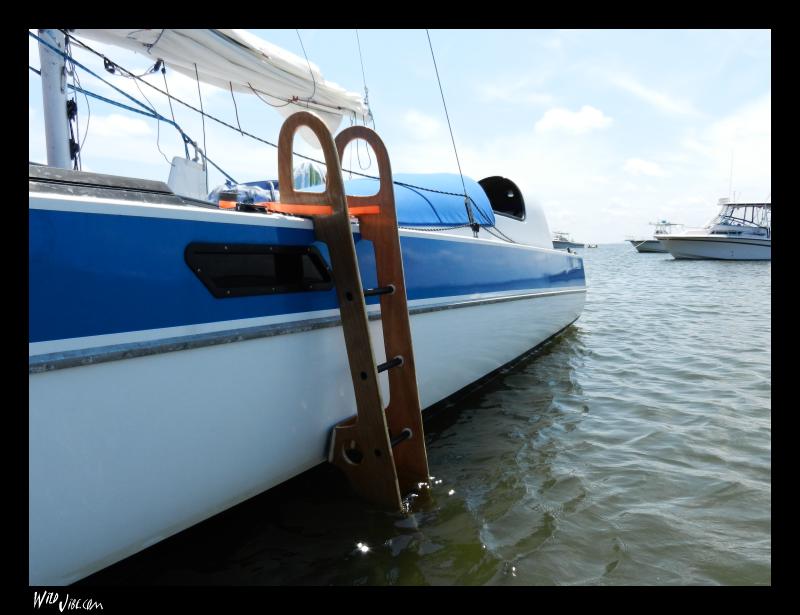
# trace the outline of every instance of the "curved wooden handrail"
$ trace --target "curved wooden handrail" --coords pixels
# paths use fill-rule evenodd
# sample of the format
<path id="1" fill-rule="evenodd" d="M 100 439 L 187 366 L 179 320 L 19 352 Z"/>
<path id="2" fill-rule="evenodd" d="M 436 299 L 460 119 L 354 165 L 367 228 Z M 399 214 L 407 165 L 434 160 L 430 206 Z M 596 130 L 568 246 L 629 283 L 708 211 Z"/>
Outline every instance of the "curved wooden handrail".
<path id="1" fill-rule="evenodd" d="M 348 206 L 342 196 L 344 192 L 339 156 L 330 131 L 320 118 L 310 112 L 300 111 L 286 119 L 280 130 L 278 144 L 278 168 L 281 203 L 294 206 L 329 206 L 332 213 L 346 212 Z M 322 192 L 299 191 L 294 188 L 293 177 L 293 144 L 296 131 L 302 127 L 307 127 L 313 131 L 319 142 L 322 149 L 327 170 L 326 177 L 326 189 Z M 309 216 L 319 212 L 310 211 Z"/>
<path id="2" fill-rule="evenodd" d="M 379 173 L 379 189 L 375 194 L 367 196 L 347 196 L 348 205 L 353 212 L 358 210 L 355 208 L 367 207 L 377 202 L 379 207 L 390 204 L 394 213 L 394 197 L 391 167 L 387 150 L 382 140 L 375 131 L 365 126 L 351 126 L 339 133 L 335 139 L 335 143 L 340 160 L 348 144 L 359 139 L 366 141 L 372 148 L 375 155 Z"/>
<path id="3" fill-rule="evenodd" d="M 378 215 L 359 216 L 361 237 L 374 242 L 378 287 L 394 286 L 394 292 L 380 296 L 386 358 L 403 356 L 403 368 L 389 370 L 390 400 L 385 414 L 390 433 L 393 437 L 409 428 L 413 434 L 412 438 L 395 448 L 393 452 L 401 494 L 408 493 L 429 480 L 428 468 L 408 311 L 403 263 L 398 231 L 391 165 L 385 144 L 376 132 L 364 126 L 351 126 L 341 132 L 335 140 L 339 156 L 343 157 L 346 146 L 356 139 L 363 139 L 373 149 L 379 172 L 379 187 L 377 193 L 367 196 L 346 196 L 350 211 L 376 202 L 379 208 Z"/>

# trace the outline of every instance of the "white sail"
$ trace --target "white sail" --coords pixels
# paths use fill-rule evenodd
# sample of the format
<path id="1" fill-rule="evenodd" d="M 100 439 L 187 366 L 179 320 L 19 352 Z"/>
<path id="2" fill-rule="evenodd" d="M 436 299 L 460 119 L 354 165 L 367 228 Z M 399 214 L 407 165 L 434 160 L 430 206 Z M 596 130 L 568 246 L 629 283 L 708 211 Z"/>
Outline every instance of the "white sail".
<path id="1" fill-rule="evenodd" d="M 192 78 L 196 77 L 195 68 L 200 81 L 222 88 L 250 94 L 256 89 L 262 98 L 276 105 L 276 110 L 286 117 L 301 109 L 315 112 L 334 134 L 345 113 L 363 115 L 368 113 L 361 96 L 324 79 L 317 66 L 246 31 L 233 29 L 80 29 L 73 31 L 75 35 L 142 53 L 165 62 L 167 66 Z"/>

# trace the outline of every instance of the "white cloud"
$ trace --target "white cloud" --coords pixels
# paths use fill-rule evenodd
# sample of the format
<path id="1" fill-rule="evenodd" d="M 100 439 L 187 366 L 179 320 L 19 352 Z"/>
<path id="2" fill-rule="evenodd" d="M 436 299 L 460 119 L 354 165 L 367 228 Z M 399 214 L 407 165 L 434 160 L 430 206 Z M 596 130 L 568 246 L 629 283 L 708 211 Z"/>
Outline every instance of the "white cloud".
<path id="1" fill-rule="evenodd" d="M 497 102 L 518 103 L 534 105 L 541 105 L 552 104 L 554 98 L 551 94 L 536 92 L 520 92 L 503 86 L 491 85 L 487 85 L 481 90 L 481 98 L 487 102 Z"/>
<path id="2" fill-rule="evenodd" d="M 658 177 L 662 177 L 666 176 L 665 171 L 656 163 L 636 158 L 632 158 L 627 160 L 623 166 L 623 170 L 633 175 L 642 175 Z"/>
<path id="3" fill-rule="evenodd" d="M 707 204 L 707 199 L 700 196 L 680 196 L 682 197 L 669 199 L 666 204 L 671 207 L 667 208 L 670 211 L 675 211 L 675 208 L 673 206 L 696 205 L 703 205 Z"/>
<path id="4" fill-rule="evenodd" d="M 695 134 L 688 135 L 680 141 L 688 156 L 690 164 L 705 167 L 709 184 L 715 186 L 719 196 L 727 196 L 729 185 L 739 193 L 749 194 L 751 198 L 767 198 L 771 185 L 771 92 L 747 103 Z"/>
<path id="5" fill-rule="evenodd" d="M 552 104 L 555 100 L 553 95 L 530 89 L 541 83 L 541 75 L 539 79 L 527 77 L 513 81 L 507 81 L 484 84 L 479 88 L 479 97 L 486 102 L 499 102 L 534 105 L 541 105 Z"/>
<path id="6" fill-rule="evenodd" d="M 488 85 L 471 82 L 468 102 L 479 102 L 476 118 L 493 102 L 502 102 L 513 119 L 537 129 L 520 130 L 505 124 L 494 130 L 470 130 L 461 122 L 453 129 L 464 174 L 477 180 L 492 174 L 511 178 L 523 190 L 527 203 L 542 202 L 551 228 L 570 232 L 576 239 L 594 242 L 619 241 L 626 235 L 653 231 L 646 223 L 663 217 L 692 227 L 703 223 L 715 213 L 717 198 L 728 194 L 731 149 L 735 150 L 733 191 L 765 199 L 770 189 L 770 99 L 768 95 L 718 118 L 696 112 L 693 103 L 706 108 L 700 91 L 692 103 L 677 97 L 690 95 L 669 86 L 655 71 L 643 75 L 659 92 L 625 77 L 609 93 L 659 110 L 672 141 L 642 149 L 624 134 L 628 129 L 645 131 L 633 121 L 624 123 L 612 103 L 583 98 L 605 108 L 614 120 L 595 108 L 567 102 L 575 94 L 554 77 L 576 67 L 548 63 L 534 71 L 530 64 L 519 70 L 504 61 Z M 166 180 L 170 168 L 156 148 L 156 125 L 153 120 L 131 115 L 91 99 L 92 118 L 83 163 L 104 172 Z M 394 172 L 458 172 L 452 145 L 437 96 L 436 106 L 425 107 L 425 99 L 411 100 L 401 112 L 378 121 L 379 132 L 386 143 Z M 239 181 L 275 177 L 275 149 L 254 142 L 205 119 L 209 155 Z M 281 119 L 256 98 L 235 95 L 243 128 L 275 142 Z M 228 91 L 202 86 L 205 110 L 235 125 L 235 111 Z M 40 94 L 31 94 L 29 151 L 32 160 L 43 161 Z M 196 81 L 167 69 L 170 91 L 198 107 Z M 203 127 L 200 118 L 179 104 L 174 105 L 177 120 L 190 136 L 203 143 Z M 162 123 L 159 145 L 168 158 L 183 154 L 183 144 L 174 129 Z M 111 57 L 132 70 L 146 69 L 150 58 L 114 51 Z M 131 81 L 106 74 L 95 58 L 89 66 L 139 99 L 139 92 Z M 163 97 L 140 84 L 143 91 L 167 118 L 170 110 Z M 121 127 L 107 118 L 116 111 L 144 123 Z M 359 171 L 367 161 L 362 148 L 361 157 L 345 155 L 343 166 Z M 128 129 L 129 137 L 100 139 L 98 129 Z M 110 88 L 86 76 L 83 85 L 96 92 L 109 94 Z M 584 35 L 555 33 L 563 42 L 562 52 L 572 51 L 571 39 Z M 603 75 L 607 88 L 613 75 L 593 63 L 591 72 Z M 298 151 L 320 157 L 298 138 L 295 144 Z M 212 169 L 209 188 L 222 182 L 220 174 Z M 537 48 L 544 57 L 561 57 L 561 52 Z M 430 80 L 430 67 L 426 63 L 419 79 Z M 32 45 L 31 65 L 38 66 L 38 52 Z M 152 75 L 153 84 L 163 88 L 162 75 Z M 589 134 L 589 138 L 563 138 L 567 134 Z M 658 170 L 670 176 L 670 181 L 661 181 Z M 380 87 L 374 85 L 376 101 L 380 102 Z M 83 97 L 79 98 L 83 131 Z M 300 31 L 307 44 L 310 33 Z M 126 102 L 117 92 L 110 97 Z M 708 70 L 709 80 L 717 73 Z M 681 124 L 668 125 L 673 118 Z"/>
<path id="7" fill-rule="evenodd" d="M 442 125 L 440 121 L 433 117 L 413 109 L 405 112 L 402 117 L 403 122 L 408 130 L 411 137 L 420 140 L 425 140 L 438 136 L 442 129 Z"/>
<path id="8" fill-rule="evenodd" d="M 44 163 L 46 162 L 46 154 L 45 141 L 41 121 L 38 115 L 38 111 L 33 107 L 29 105 L 29 161 Z"/>
<path id="9" fill-rule="evenodd" d="M 686 115 L 698 115 L 697 111 L 690 102 L 649 88 L 640 83 L 628 75 L 615 75 L 610 79 L 613 84 L 643 100 L 661 111 L 669 114 Z"/>
<path id="10" fill-rule="evenodd" d="M 111 115 L 105 116 L 92 115 L 90 122 L 90 130 L 91 134 L 102 137 L 120 138 L 121 139 L 129 137 L 147 136 L 155 133 L 150 128 L 145 120 L 112 113 Z"/>
<path id="11" fill-rule="evenodd" d="M 549 39 L 542 41 L 542 46 L 548 49 L 559 50 L 563 48 L 563 42 L 561 38 L 557 37 L 554 37 Z"/>
<path id="12" fill-rule="evenodd" d="M 535 125 L 536 132 L 563 131 L 574 134 L 583 134 L 595 129 L 600 129 L 608 127 L 614 121 L 600 110 L 585 104 L 577 113 L 564 108 L 550 108 Z"/>

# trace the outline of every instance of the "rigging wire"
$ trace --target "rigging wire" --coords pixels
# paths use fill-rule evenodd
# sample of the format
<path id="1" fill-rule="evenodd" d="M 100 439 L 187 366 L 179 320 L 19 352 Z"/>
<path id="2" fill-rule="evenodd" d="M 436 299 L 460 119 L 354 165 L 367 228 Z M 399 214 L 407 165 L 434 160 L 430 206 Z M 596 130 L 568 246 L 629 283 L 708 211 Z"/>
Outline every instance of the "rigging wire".
<path id="1" fill-rule="evenodd" d="M 155 117 L 175 127 L 182 136 L 185 145 L 190 144 L 197 150 L 197 144 L 182 129 L 174 119 L 174 112 L 172 121 L 162 116 L 144 104 L 104 79 L 87 67 L 62 52 L 45 41 L 35 34 L 29 31 L 29 36 L 40 42 L 55 52 L 63 56 L 76 66 L 84 70 L 144 109 L 146 113 L 140 110 L 109 99 L 86 90 L 81 87 L 76 88 L 82 93 L 130 111 L 151 117 Z M 274 148 L 278 148 L 276 144 L 234 126 L 187 103 L 169 92 L 165 82 L 166 91 L 161 89 L 108 59 L 106 56 L 87 45 L 75 37 L 71 37 L 73 41 L 91 53 L 100 58 L 106 63 L 118 68 L 131 77 L 142 82 L 163 95 L 167 96 L 170 101 L 174 100 L 191 110 L 220 124 L 235 131 L 239 131 L 243 135 Z M 496 228 L 492 223 L 475 223 L 469 202 L 488 220 L 490 219 L 467 194 L 462 173 L 461 177 L 464 194 L 455 193 L 393 180 L 392 183 L 399 186 L 450 196 L 464 196 L 470 221 L 468 224 L 442 227 L 452 229 L 469 226 L 473 228 Z M 327 166 L 324 161 L 293 151 L 294 156 L 322 165 L 323 167 Z M 238 183 L 233 178 L 203 153 L 203 157 L 227 178 L 234 183 Z M 379 180 L 379 177 L 349 169 L 343 169 L 351 174 L 370 179 Z M 42 73 L 29 65 L 30 70 L 40 75 Z M 258 96 L 258 91 L 249 84 L 253 92 Z M 418 230 L 434 230 L 415 227 Z M 271 106 L 276 106 L 264 101 Z M 162 66 L 162 75 L 164 71 Z M 331 107 L 330 105 L 322 105 Z"/>
<path id="2" fill-rule="evenodd" d="M 159 152 L 168 164 L 171 165 L 171 162 L 161 149 L 160 146 L 160 125 L 161 123 L 158 119 L 158 115 L 159 115 L 151 101 L 144 94 L 139 86 L 138 82 L 134 81 L 138 91 L 151 107 L 153 112 L 153 116 L 156 120 L 157 132 L 157 141 L 156 145 Z"/>
<path id="3" fill-rule="evenodd" d="M 150 117 L 156 116 L 163 121 L 172 125 L 179 131 L 184 141 L 187 158 L 188 154 L 187 144 L 191 144 L 197 151 L 197 143 L 189 137 L 177 123 L 171 122 L 137 99 L 125 92 L 73 58 L 33 33 L 29 31 L 29 36 L 45 46 L 55 53 L 59 54 L 73 65 L 82 69 L 142 108 L 136 109 L 81 88 L 80 91 L 93 97 L 113 105 Z M 116 67 L 160 92 L 165 93 L 158 88 L 136 76 L 131 72 L 90 48 L 91 52 L 103 59 L 106 69 Z M 209 162 L 227 178 L 235 182 L 233 178 L 211 160 L 206 157 L 204 158 Z M 172 96 L 176 100 L 200 113 L 201 112 Z M 41 72 L 29 66 L 31 70 L 41 76 Z M 79 42 L 73 36 L 72 40 Z M 109 72 L 114 73 L 114 69 Z"/>
<path id="4" fill-rule="evenodd" d="M 357 28 L 355 31 L 362 74 L 362 81 L 364 88 L 364 104 L 367 110 L 369 116 L 362 116 L 363 123 L 366 127 L 368 117 L 372 120 L 373 131 L 375 126 L 374 118 L 369 105 L 368 92 L 365 75 L 362 51 L 361 52 L 360 40 Z M 365 143 L 364 145 L 368 158 L 368 162 L 366 166 L 362 165 L 361 161 L 360 146 L 361 141 L 359 138 L 355 144 L 359 168 L 366 170 L 372 166 L 372 162 L 369 145 Z M 351 151 L 351 167 L 352 165 L 352 149 Z M 356 117 L 355 111 L 352 117 Z"/>
<path id="5" fill-rule="evenodd" d="M 203 104 L 201 92 L 200 85 L 199 75 L 197 65 L 198 64 L 194 63 L 195 72 L 197 83 L 198 91 L 198 95 L 200 103 L 202 123 L 203 135 L 203 140 L 204 146 L 202 151 L 204 159 L 207 151 L 206 141 L 205 114 L 203 108 Z M 207 174 L 206 177 L 206 191 L 208 191 L 207 180 Z"/>
<path id="6" fill-rule="evenodd" d="M 173 126 L 181 135 L 184 142 L 185 153 L 187 158 L 189 158 L 188 145 L 192 145 L 196 151 L 200 151 L 196 142 L 187 135 L 179 125 L 160 115 L 153 115 L 152 111 L 143 106 L 145 110 L 135 108 L 107 98 L 96 93 L 85 90 L 79 86 L 77 90 L 84 94 L 118 107 L 130 112 L 136 113 L 147 117 L 160 119 L 162 121 Z M 223 175 L 234 184 L 239 183 L 233 178 L 210 158 L 204 157 L 205 160 L 213 166 Z M 101 79 L 111 87 L 126 96 L 127 94 L 113 85 Z M 30 70 L 41 77 L 41 72 L 34 67 L 29 65 Z M 76 89 L 72 85 L 67 86 Z"/>
<path id="7" fill-rule="evenodd" d="M 80 150 L 84 149 L 86 140 L 88 139 L 89 126 L 91 118 L 91 107 L 89 102 L 89 98 L 85 91 L 83 92 L 86 102 L 87 112 L 86 125 L 84 134 L 83 139 L 79 142 Z M 76 83 L 79 89 L 83 90 L 80 80 L 79 76 L 77 71 L 74 71 L 73 78 L 73 90 L 78 90 L 74 87 Z"/>
<path id="8" fill-rule="evenodd" d="M 68 84 L 66 86 L 78 91 L 82 94 L 87 95 L 119 108 L 152 118 L 158 119 L 174 127 L 181 135 L 187 159 L 189 156 L 189 145 L 202 154 L 202 150 L 197 145 L 183 130 L 179 125 L 158 114 L 154 115 L 133 107 L 129 106 L 117 101 L 84 89 L 79 86 L 77 88 Z M 215 162 L 206 156 L 203 158 L 212 166 L 234 184 L 239 183 Z M 29 69 L 41 77 L 42 73 L 31 65 L 27 65 Z"/>
<path id="9" fill-rule="evenodd" d="M 167 93 L 169 93 L 167 80 L 166 77 L 166 63 L 164 63 L 161 68 L 161 71 Z M 173 122 L 176 122 L 175 117 L 174 110 L 172 104 L 172 97 L 168 95 L 167 97 L 169 104 L 171 115 Z"/>
<path id="10" fill-rule="evenodd" d="M 375 127 L 374 117 L 369 104 L 368 90 L 366 82 L 365 72 L 362 52 L 360 42 L 360 38 L 358 34 L 358 30 L 355 28 L 355 33 L 356 35 L 362 74 L 362 80 L 365 94 L 364 99 L 364 103 L 367 109 L 368 117 L 372 121 L 373 129 L 374 131 Z"/>
<path id="11" fill-rule="evenodd" d="M 151 113 L 114 101 L 92 92 L 86 91 L 79 87 L 68 86 L 79 91 L 84 94 L 131 112 L 150 117 L 156 117 Z M 409 226 L 399 225 L 398 228 L 423 232 L 438 232 L 470 227 L 469 223 L 464 224 L 437 227 L 433 226 Z M 460 194 L 428 188 L 393 180 L 393 184 L 413 190 L 433 206 L 428 199 L 417 190 L 453 196 L 462 196 Z M 502 234 L 501 239 L 512 243 L 516 243 L 503 234 L 490 223 L 482 223 L 480 227 L 485 228 L 490 232 L 493 228 Z M 205 159 L 234 184 L 238 183 L 211 159 Z M 197 144 L 185 134 L 177 124 L 173 125 L 183 136 L 185 145 L 190 144 L 197 148 Z M 344 169 L 342 170 L 362 176 L 368 179 L 378 180 L 380 178 Z M 470 197 L 470 199 L 477 210 L 487 219 L 489 218 Z M 41 72 L 34 67 L 29 65 L 29 70 L 41 76 Z M 172 124 L 168 119 L 161 117 L 162 121 Z M 245 131 L 245 136 L 249 136 Z"/>
<path id="12" fill-rule="evenodd" d="M 289 100 L 282 104 L 273 104 L 268 101 L 261 98 L 260 94 L 264 94 L 280 100 L 284 100 L 282 98 L 266 93 L 260 91 L 255 89 L 248 81 L 247 84 L 250 89 L 257 98 L 266 104 L 274 108 L 278 108 L 285 107 L 296 101 L 294 100 Z"/>
<path id="13" fill-rule="evenodd" d="M 349 166 L 352 167 L 353 165 L 353 147 L 348 147 L 350 163 Z M 350 126 L 352 127 L 356 122 L 356 117 L 354 112 L 350 119 Z M 349 179 L 352 180 L 352 171 L 348 171 L 349 173 Z"/>
<path id="14" fill-rule="evenodd" d="M 307 55 L 304 47 L 303 42 L 298 29 L 295 29 L 304 55 L 308 66 L 310 75 L 312 79 L 313 86 L 313 90 L 311 96 L 306 100 L 311 101 L 316 93 L 316 82 L 311 65 Z"/>
<path id="15" fill-rule="evenodd" d="M 471 224 L 475 224 L 470 205 L 469 206 L 468 196 L 458 155 L 448 111 L 447 110 L 445 99 L 441 82 L 429 33 L 428 29 L 425 29 L 428 40 L 431 53 L 445 113 L 457 163 L 464 191 L 463 195 L 465 199 L 465 206 L 468 214 L 468 218 Z M 474 235 L 477 237 L 479 226 L 473 226 Z"/>
<path id="16" fill-rule="evenodd" d="M 232 99 L 234 106 L 237 123 L 239 127 L 239 131 L 242 136 L 244 136 L 242 132 L 238 114 L 238 110 L 232 88 L 232 84 L 229 80 L 229 87 Z"/>
<path id="17" fill-rule="evenodd" d="M 233 130 L 238 131 L 236 127 L 218 118 L 203 111 L 148 82 L 143 80 L 144 84 L 195 112 Z M 140 79 L 123 67 L 110 61 L 106 56 L 87 45 L 78 39 L 73 37 L 74 41 L 96 56 L 128 73 L 135 78 Z M 138 105 L 146 109 L 147 107 L 123 91 L 117 88 L 83 65 L 71 59 L 77 65 L 93 76 L 115 89 Z M 241 131 L 245 136 L 274 148 L 278 148 L 276 144 L 246 131 Z M 258 94 L 272 95 L 255 89 L 248 83 L 251 90 L 260 100 L 273 107 L 282 107 L 297 101 L 291 99 L 283 105 L 274 105 L 262 99 Z M 297 152 L 293 152 L 297 157 L 326 166 L 325 162 Z M 64 55 L 60 51 L 29 31 L 29 36 L 41 42 L 55 52 Z M 379 179 L 378 177 L 353 171 L 357 175 L 372 179 Z M 314 102 L 317 104 L 340 110 L 341 108 Z M 441 192 L 446 195 L 454 193 Z"/>
<path id="18" fill-rule="evenodd" d="M 82 143 L 80 136 L 80 130 L 77 99 L 77 92 L 74 98 L 67 100 L 67 111 L 70 135 L 70 154 L 73 159 L 73 170 L 82 170 L 81 154 Z M 65 62 L 64 68 L 66 81 L 66 74 L 72 78 L 72 86 L 73 92 L 75 91 L 76 77 L 76 71 L 74 65 Z M 64 50 L 65 55 L 71 57 L 70 42 L 69 35 L 65 35 Z M 75 131 L 73 134 L 72 123 L 74 119 L 75 125 Z"/>

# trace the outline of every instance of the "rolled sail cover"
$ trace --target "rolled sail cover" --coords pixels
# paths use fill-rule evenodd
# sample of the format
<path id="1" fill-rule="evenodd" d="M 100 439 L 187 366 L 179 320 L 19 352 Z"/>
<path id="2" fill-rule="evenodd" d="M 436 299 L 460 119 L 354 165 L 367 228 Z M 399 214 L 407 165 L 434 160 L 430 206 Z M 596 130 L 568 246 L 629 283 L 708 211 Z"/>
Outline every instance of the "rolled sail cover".
<path id="1" fill-rule="evenodd" d="M 470 224 L 463 194 L 465 184 L 468 195 L 471 199 L 472 214 L 475 222 L 483 226 L 494 226 L 495 218 L 488 197 L 480 185 L 469 177 L 464 177 L 464 185 L 459 174 L 394 174 L 393 178 L 398 224 L 405 227 L 456 227 Z M 376 193 L 378 189 L 378 180 L 365 178 L 344 181 L 346 194 L 354 196 L 368 196 Z"/>

